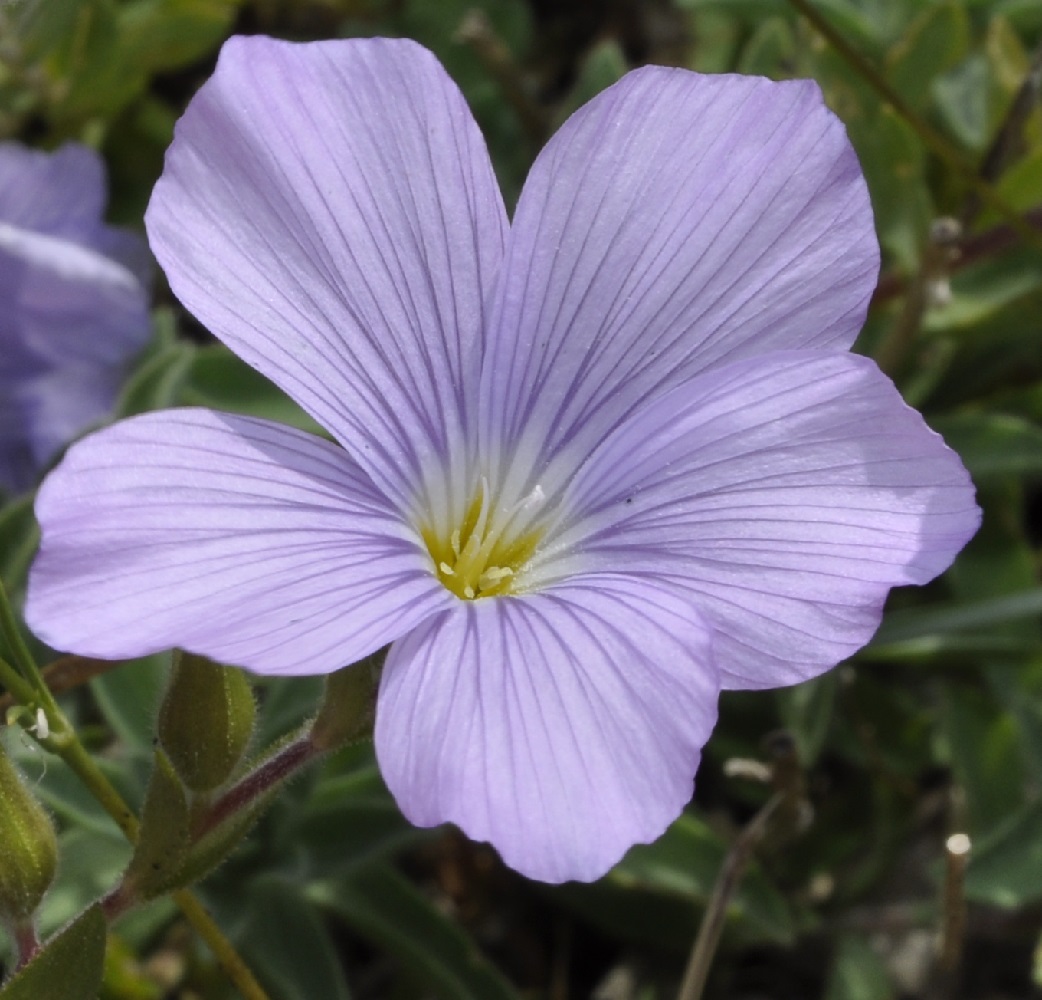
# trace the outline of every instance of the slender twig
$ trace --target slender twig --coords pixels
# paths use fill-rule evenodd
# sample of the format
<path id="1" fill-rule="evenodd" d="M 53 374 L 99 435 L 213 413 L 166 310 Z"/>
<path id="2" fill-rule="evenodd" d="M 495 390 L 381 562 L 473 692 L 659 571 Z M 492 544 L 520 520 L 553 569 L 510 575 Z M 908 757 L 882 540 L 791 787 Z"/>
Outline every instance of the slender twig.
<path id="1" fill-rule="evenodd" d="M 1020 213 L 1010 206 L 977 171 L 954 145 L 922 118 L 886 80 L 876 67 L 850 44 L 808 0 L 789 0 L 790 4 L 811 23 L 814 27 L 841 56 L 914 130 L 928 147 L 966 181 L 985 203 L 1002 216 L 1024 241 L 1038 249 L 1042 249 L 1042 236 L 1024 221 Z"/>
<path id="2" fill-rule="evenodd" d="M 945 877 L 943 903 L 943 912 L 939 966 L 942 974 L 952 977 L 956 976 L 961 959 L 966 920 L 965 877 L 971 846 L 970 838 L 965 833 L 956 833 L 948 838 L 945 845 Z"/>
<path id="3" fill-rule="evenodd" d="M 688 963 L 677 1000 L 700 1000 L 725 922 L 728 907 L 752 858 L 754 850 L 764 836 L 770 820 L 788 796 L 783 792 L 776 792 L 742 831 L 731 847 L 724 861 L 705 911 Z"/>

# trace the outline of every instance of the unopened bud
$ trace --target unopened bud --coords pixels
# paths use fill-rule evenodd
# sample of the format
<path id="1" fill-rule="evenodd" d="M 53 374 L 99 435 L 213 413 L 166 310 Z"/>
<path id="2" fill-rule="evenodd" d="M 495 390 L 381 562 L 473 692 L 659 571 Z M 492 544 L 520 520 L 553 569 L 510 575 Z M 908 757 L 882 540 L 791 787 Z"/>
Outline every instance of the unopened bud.
<path id="1" fill-rule="evenodd" d="M 57 841 L 53 826 L 46 812 L 29 790 L 0 743 L 0 919 L 10 924 L 17 924 L 31 918 L 54 878 L 57 861 Z"/>
<path id="2" fill-rule="evenodd" d="M 197 792 L 213 791 L 227 781 L 244 755 L 253 731 L 256 707 L 252 689 L 242 672 L 236 668 L 223 666 L 201 656 L 179 651 L 175 653 L 171 681 L 160 710 L 158 724 L 159 738 L 176 772 L 187 788 Z"/>
<path id="3" fill-rule="evenodd" d="M 385 657 L 382 652 L 366 658 L 353 665 L 328 675 L 323 700 L 310 732 L 311 743 L 321 751 L 336 749 L 371 733 L 380 668 Z"/>

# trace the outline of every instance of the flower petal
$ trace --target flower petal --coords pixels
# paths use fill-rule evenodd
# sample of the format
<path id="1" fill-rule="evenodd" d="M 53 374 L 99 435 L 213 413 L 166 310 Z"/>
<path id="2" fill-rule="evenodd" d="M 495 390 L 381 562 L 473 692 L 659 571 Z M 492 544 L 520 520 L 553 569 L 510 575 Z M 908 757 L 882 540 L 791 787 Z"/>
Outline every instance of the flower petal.
<path id="1" fill-rule="evenodd" d="M 475 394 L 484 324 L 484 302 L 500 263 L 507 220 L 483 140 L 462 96 L 430 53 L 407 40 L 365 39 L 298 44 L 251 36 L 226 42 L 214 76 L 201 88 L 180 122 L 146 217 L 151 244 L 177 295 L 195 315 L 238 354 L 284 389 L 341 442 L 390 496 L 411 501 L 432 456 L 440 467 L 459 448 Z"/>
<path id="2" fill-rule="evenodd" d="M 893 585 L 925 583 L 947 568 L 980 524 L 972 483 L 957 455 L 905 404 L 890 381 L 867 358 L 817 352 L 780 352 L 717 369 L 655 402 L 608 439 L 575 480 L 565 508 L 583 513 L 556 530 L 558 557 L 535 569 L 533 579 L 590 570 L 650 573 L 691 594 L 716 633 L 714 651 L 727 687 L 767 687 L 796 682 L 829 668 L 868 642 L 879 624 L 885 597 Z"/>
<path id="3" fill-rule="evenodd" d="M 0 222 L 0 302 L 5 303 L 0 319 L 0 373 L 16 373 L 19 377 L 68 363 L 122 364 L 147 341 L 150 331 L 147 288 L 129 268 L 93 250 L 54 236 L 22 230 Z"/>
<path id="4" fill-rule="evenodd" d="M 106 196 L 105 172 L 102 158 L 92 149 L 77 143 L 67 143 L 52 153 L 28 148 L 14 142 L 2 142 L 0 146 L 0 221 L 17 227 L 83 242 L 88 241 L 101 228 Z"/>
<path id="5" fill-rule="evenodd" d="M 551 882 L 599 878 L 634 843 L 651 841 L 662 833 L 689 800 L 701 750 L 715 723 L 718 686 L 707 633 L 690 604 L 660 585 L 608 575 L 522 598 L 490 598 L 467 603 L 428 621 L 390 647 L 379 694 L 375 738 L 382 773 L 406 816 L 421 827 L 454 821 L 472 838 L 490 841 L 510 866 L 533 878 Z"/>
<path id="6" fill-rule="evenodd" d="M 263 673 L 322 673 L 340 668 L 385 645 L 446 606 L 450 597 L 427 566 L 416 541 L 346 452 L 319 438 L 263 421 L 200 410 L 174 410 L 125 420 L 76 444 L 40 489 L 36 509 L 44 540 L 30 576 L 26 620 L 39 637 L 56 648 L 104 658 L 124 658 L 178 646 Z"/>
<path id="7" fill-rule="evenodd" d="M 629 74 L 572 116 L 542 152 L 528 178 L 517 208 L 493 312 L 481 394 L 484 433 L 494 442 L 534 435 L 530 453 L 546 457 L 573 439 L 578 454 L 597 442 L 650 395 L 681 383 L 710 366 L 771 350 L 805 347 L 850 347 L 859 331 L 878 270 L 878 252 L 867 189 L 842 124 L 825 106 L 813 81 L 774 82 L 750 77 L 704 75 L 652 66 Z"/>

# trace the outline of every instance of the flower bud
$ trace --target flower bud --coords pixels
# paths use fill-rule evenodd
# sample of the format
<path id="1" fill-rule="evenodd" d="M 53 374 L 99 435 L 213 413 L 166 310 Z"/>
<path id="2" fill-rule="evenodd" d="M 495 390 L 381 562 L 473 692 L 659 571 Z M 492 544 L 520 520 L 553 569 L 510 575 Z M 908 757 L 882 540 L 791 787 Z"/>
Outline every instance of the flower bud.
<path id="1" fill-rule="evenodd" d="M 179 651 L 174 654 L 173 671 L 170 684 L 160 709 L 158 728 L 159 738 L 176 772 L 187 788 L 197 792 L 207 792 L 218 788 L 228 780 L 244 754 L 253 731 L 256 707 L 251 687 L 240 670 L 218 664 L 204 657 Z"/>
<path id="2" fill-rule="evenodd" d="M 310 731 L 311 743 L 321 751 L 332 750 L 370 734 L 374 717 L 376 690 L 384 655 L 380 653 L 328 675 L 322 703 Z"/>
<path id="3" fill-rule="evenodd" d="M 16 924 L 31 918 L 54 878 L 57 861 L 57 841 L 53 826 L 46 812 L 29 790 L 0 743 L 0 920 L 10 924 Z"/>

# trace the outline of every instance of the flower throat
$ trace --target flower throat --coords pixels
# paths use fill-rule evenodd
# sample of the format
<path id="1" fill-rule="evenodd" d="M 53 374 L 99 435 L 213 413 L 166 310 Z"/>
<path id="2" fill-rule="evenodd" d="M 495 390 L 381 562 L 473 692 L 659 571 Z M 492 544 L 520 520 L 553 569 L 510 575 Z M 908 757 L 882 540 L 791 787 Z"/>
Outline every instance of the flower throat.
<path id="1" fill-rule="evenodd" d="M 516 577 L 530 559 L 543 535 L 543 528 L 523 515 L 542 505 L 545 496 L 539 485 L 526 497 L 511 508 L 496 509 L 487 479 L 483 476 L 459 524 L 446 537 L 432 529 L 423 529 L 421 533 L 432 559 L 440 582 L 460 599 L 471 600 L 515 592 Z"/>

